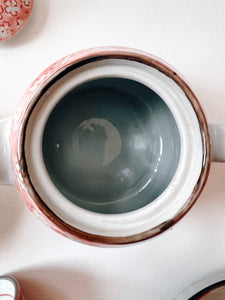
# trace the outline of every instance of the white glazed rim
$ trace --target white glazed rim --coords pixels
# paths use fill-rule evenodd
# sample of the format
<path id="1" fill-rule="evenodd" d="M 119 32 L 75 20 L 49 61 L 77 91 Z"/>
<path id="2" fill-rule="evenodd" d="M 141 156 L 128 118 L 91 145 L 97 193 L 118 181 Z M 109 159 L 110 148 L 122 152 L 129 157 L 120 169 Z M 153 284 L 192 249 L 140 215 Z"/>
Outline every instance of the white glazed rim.
<path id="1" fill-rule="evenodd" d="M 0 295 L 5 295 L 5 298 L 12 299 L 13 296 L 13 299 L 18 300 L 18 286 L 17 281 L 13 278 L 9 276 L 0 276 Z"/>
<path id="2" fill-rule="evenodd" d="M 41 198 L 51 211 L 62 220 L 74 228 L 95 235 L 115 237 L 125 237 L 143 233 L 164 223 L 174 218 L 182 209 L 192 194 L 201 173 L 203 162 L 203 148 L 201 132 L 197 116 L 189 100 L 183 91 L 176 82 L 158 70 L 152 67 L 138 62 L 121 59 L 112 59 L 108 58 L 100 61 L 91 62 L 70 72 L 58 81 L 44 94 L 35 107 L 28 121 L 25 142 L 25 155 L 31 182 Z M 42 138 L 44 127 L 50 113 L 59 100 L 74 87 L 88 81 L 107 77 L 116 77 L 132 79 L 140 82 L 152 89 L 165 101 L 173 114 L 179 130 L 181 141 L 181 148 L 180 161 L 175 174 L 170 184 L 164 192 L 155 200 L 150 204 L 137 210 L 127 213 L 112 215 L 101 214 L 88 211 L 75 205 L 69 201 L 60 193 L 52 182 L 44 165 L 42 154 Z"/>
<path id="3" fill-rule="evenodd" d="M 213 274 L 212 274 L 203 279 L 196 282 L 181 292 L 174 300 L 189 300 L 191 296 L 192 297 L 196 295 L 202 291 L 206 289 L 209 289 L 210 292 L 212 290 L 209 288 L 216 284 L 221 282 L 221 286 L 225 286 L 225 273 L 215 273 Z M 220 287 L 218 286 L 219 287 L 214 287 L 216 288 Z M 222 283 L 223 281 L 223 285 Z"/>

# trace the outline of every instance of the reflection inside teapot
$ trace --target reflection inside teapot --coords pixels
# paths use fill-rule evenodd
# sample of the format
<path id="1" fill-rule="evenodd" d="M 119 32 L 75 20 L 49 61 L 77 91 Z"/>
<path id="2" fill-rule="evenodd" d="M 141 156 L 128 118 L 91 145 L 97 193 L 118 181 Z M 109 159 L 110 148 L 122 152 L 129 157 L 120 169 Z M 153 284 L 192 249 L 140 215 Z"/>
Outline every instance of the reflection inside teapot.
<path id="1" fill-rule="evenodd" d="M 42 145 L 43 156 L 47 171 L 51 179 L 60 192 L 73 203 L 85 209 L 100 213 L 111 214 L 124 213 L 144 207 L 162 194 L 173 178 L 179 162 L 181 144 L 179 132 L 173 115 L 163 99 L 152 90 L 139 82 L 133 80 L 121 78 L 103 78 L 87 82 L 73 89 L 62 98 L 52 111 L 47 121 L 44 131 Z"/>

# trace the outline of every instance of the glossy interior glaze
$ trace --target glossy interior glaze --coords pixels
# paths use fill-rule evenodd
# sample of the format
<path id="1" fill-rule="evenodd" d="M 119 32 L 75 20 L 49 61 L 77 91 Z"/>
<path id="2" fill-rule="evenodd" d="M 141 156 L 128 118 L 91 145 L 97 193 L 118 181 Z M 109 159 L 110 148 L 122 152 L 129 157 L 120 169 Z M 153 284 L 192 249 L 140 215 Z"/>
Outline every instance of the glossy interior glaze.
<path id="1" fill-rule="evenodd" d="M 64 96 L 53 110 L 46 124 L 43 137 L 43 155 L 46 167 L 53 182 L 63 195 L 75 204 L 90 211 L 109 214 L 123 213 L 138 209 L 150 203 L 160 195 L 168 185 L 173 177 L 178 165 L 180 152 L 180 138 L 178 129 L 172 113 L 161 97 L 144 85 L 136 81 L 122 78 L 105 78 L 87 82 L 77 87 Z"/>
<path id="2" fill-rule="evenodd" d="M 182 218 L 196 200 L 206 181 L 209 172 L 210 162 L 210 147 L 207 124 L 203 113 L 197 99 L 185 82 L 175 71 L 156 58 L 146 53 L 128 48 L 104 47 L 103 48 L 91 49 L 71 55 L 54 64 L 39 76 L 27 93 L 27 100 L 30 104 L 23 118 L 23 126 L 20 133 L 18 152 L 13 151 L 13 162 L 18 163 L 22 176 L 18 183 L 23 189 L 22 194 L 26 193 L 25 201 L 33 212 L 53 229 L 68 237 L 87 243 L 98 245 L 115 245 L 132 243 L 144 240 L 154 236 L 166 230 Z M 148 205 L 141 209 L 125 214 L 97 214 L 74 205 L 64 196 L 59 192 L 43 168 L 42 151 L 39 147 L 45 124 L 52 110 L 52 104 L 57 103 L 61 94 L 61 98 L 78 84 L 81 84 L 87 80 L 103 77 L 111 77 L 120 74 L 124 78 L 132 78 L 143 83 L 162 97 L 173 113 L 179 129 L 181 140 L 181 147 L 180 162 L 171 183 L 163 194 L 154 201 L 154 205 Z M 74 70 L 73 74 L 69 74 L 70 70 Z M 25 147 L 22 145 L 25 138 Z M 34 95 L 34 90 L 39 92 Z"/>

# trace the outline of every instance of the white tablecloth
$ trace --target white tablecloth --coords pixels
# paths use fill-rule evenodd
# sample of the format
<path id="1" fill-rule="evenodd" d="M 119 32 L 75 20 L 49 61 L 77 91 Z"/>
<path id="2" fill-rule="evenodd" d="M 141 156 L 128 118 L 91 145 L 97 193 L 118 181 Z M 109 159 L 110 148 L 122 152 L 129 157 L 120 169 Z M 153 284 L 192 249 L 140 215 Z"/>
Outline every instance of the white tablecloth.
<path id="1" fill-rule="evenodd" d="M 225 271 L 225 164 L 213 164 L 207 185 L 197 203 L 185 217 L 174 227 L 161 236 L 141 244 L 120 248 L 97 248 L 80 244 L 62 237 L 45 226 L 33 216 L 18 195 L 14 187 L 0 187 L 0 274 L 14 274 L 21 282 L 24 293 L 28 300 L 138 300 L 170 300 L 185 287 L 210 273 Z M 225 98 L 224 94 L 225 78 L 224 0 L 113 0 L 93 0 L 89 1 L 79 0 L 35 0 L 32 16 L 26 28 L 13 38 L 0 44 L 0 117 L 6 116 L 13 113 L 25 90 L 41 71 L 58 59 L 70 53 L 86 48 L 103 45 L 120 45 L 143 49 L 163 58 L 180 71 L 189 81 L 205 110 L 209 122 L 225 121 Z"/>

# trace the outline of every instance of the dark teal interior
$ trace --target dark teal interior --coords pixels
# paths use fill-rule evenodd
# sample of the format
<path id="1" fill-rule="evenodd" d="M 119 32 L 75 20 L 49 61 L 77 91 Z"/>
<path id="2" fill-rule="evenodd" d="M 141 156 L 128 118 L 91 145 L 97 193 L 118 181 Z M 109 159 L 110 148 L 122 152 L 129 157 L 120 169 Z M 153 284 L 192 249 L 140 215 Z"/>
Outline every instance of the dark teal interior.
<path id="1" fill-rule="evenodd" d="M 74 204 L 91 211 L 108 214 L 115 214 L 129 212 L 141 208 L 150 203 L 164 191 L 171 181 L 178 166 L 181 146 L 179 132 L 172 113 L 161 97 L 144 85 L 133 80 L 118 78 L 105 78 L 87 82 L 73 89 L 61 99 L 49 116 L 44 130 L 42 147 L 44 160 L 49 176 L 59 191 Z"/>

